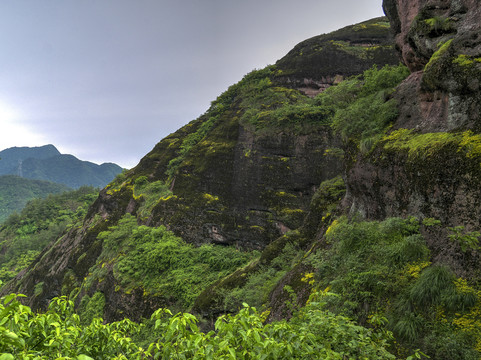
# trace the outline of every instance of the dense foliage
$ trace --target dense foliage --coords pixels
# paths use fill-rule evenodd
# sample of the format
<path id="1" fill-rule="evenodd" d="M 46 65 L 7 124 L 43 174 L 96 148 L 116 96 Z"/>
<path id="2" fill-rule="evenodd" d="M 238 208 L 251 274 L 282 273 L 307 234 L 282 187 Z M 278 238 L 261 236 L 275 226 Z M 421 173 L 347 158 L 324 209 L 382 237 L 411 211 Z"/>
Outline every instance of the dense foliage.
<path id="1" fill-rule="evenodd" d="M 70 190 L 67 186 L 46 181 L 26 179 L 13 175 L 4 175 L 0 177 L 0 223 L 6 220 L 8 216 L 15 212 L 19 212 L 26 204 L 29 201 L 36 198 L 44 198 L 50 194 L 54 194 Z"/>
<path id="2" fill-rule="evenodd" d="M 374 67 L 366 71 L 361 75 L 354 77 L 342 82 L 338 85 L 329 88 L 318 96 L 316 100 L 325 108 L 325 112 L 332 115 L 332 127 L 346 140 L 353 141 L 361 145 L 361 150 L 369 150 L 373 144 L 378 140 L 390 124 L 398 115 L 397 102 L 391 96 L 396 86 L 409 75 L 409 71 L 404 65 L 397 66 L 386 66 L 380 69 Z"/>
<path id="3" fill-rule="evenodd" d="M 355 139 L 359 141 L 378 137 L 397 116 L 397 103 L 391 96 L 394 89 L 410 73 L 404 65 L 388 66 L 381 68 L 374 66 L 366 71 L 361 75 L 355 76 L 325 90 L 314 99 L 307 97 L 298 91 L 277 85 L 276 78 L 282 76 L 282 71 L 278 70 L 274 65 L 261 70 L 256 70 L 245 76 L 243 80 L 229 89 L 224 96 L 220 98 L 213 108 L 217 110 L 226 108 L 230 103 L 223 103 L 220 99 L 226 98 L 230 100 L 236 99 L 240 101 L 238 105 L 242 112 L 242 121 L 244 125 L 251 125 L 258 131 L 271 131 L 275 129 L 288 129 L 299 133 L 312 131 L 314 127 L 330 125 L 345 138 Z M 205 128 L 210 127 L 213 120 L 209 119 L 196 134 L 205 134 Z M 185 141 L 190 142 L 188 137 Z"/>
<path id="4" fill-rule="evenodd" d="M 138 224 L 134 216 L 127 214 L 119 221 L 118 225 L 110 227 L 108 231 L 101 232 L 98 237 L 103 243 L 103 250 L 97 261 L 84 281 L 84 285 L 87 289 L 104 280 L 107 273 L 112 270 L 116 282 L 127 292 L 135 288 L 143 288 L 145 294 L 149 293 L 162 296 L 183 309 L 188 308 L 199 293 L 214 281 L 227 275 L 248 262 L 259 256 L 257 251 L 248 252 L 229 247 L 207 244 L 197 247 L 187 243 L 162 226 L 154 228 Z"/>
<path id="5" fill-rule="evenodd" d="M 312 296 L 309 304 L 301 310 L 289 321 L 282 321 L 265 324 L 265 316 L 246 304 L 236 315 L 221 316 L 215 323 L 215 329 L 206 333 L 199 329 L 196 316 L 186 313 L 178 313 L 174 315 L 167 309 L 158 309 L 152 316 L 153 327 L 150 331 L 152 342 L 143 348 L 132 338 L 142 332 L 144 325 L 127 320 L 106 324 L 99 318 L 94 318 L 88 325 L 81 325 L 81 319 L 74 310 L 72 301 L 62 298 L 53 299 L 46 313 L 33 313 L 29 307 L 22 305 L 14 294 L 2 298 L 0 305 L 0 360 L 18 359 L 71 359 L 82 360 L 97 359 L 249 359 L 332 359 L 359 358 L 384 360 L 395 358 L 387 350 L 390 333 L 378 332 L 356 325 L 345 317 L 335 315 L 323 309 L 325 293 L 317 293 Z"/>
<path id="6" fill-rule="evenodd" d="M 41 252 L 49 243 L 58 239 L 66 229 L 73 226 L 85 216 L 87 209 L 96 197 L 98 193 L 96 189 L 89 187 L 83 187 L 77 190 L 49 196 L 43 199 L 35 199 L 29 202 L 21 212 L 13 214 L 6 220 L 0 228 L 0 246 L 2 250 L 0 256 L 0 280 L 5 282 L 11 279 L 21 270 L 27 267 Z"/>
<path id="7" fill-rule="evenodd" d="M 434 226 L 440 226 L 440 222 L 430 218 L 420 222 L 414 218 L 403 219 L 397 218 L 390 218 L 380 222 L 341 218 L 333 222 L 326 234 L 327 247 L 319 250 L 309 256 L 308 260 L 313 267 L 317 286 L 328 287 L 340 296 L 329 298 L 328 305 L 330 309 L 365 324 L 375 319 L 385 318 L 387 329 L 392 330 L 397 340 L 396 352 L 402 356 L 419 347 L 434 359 L 479 359 L 480 332 L 474 328 L 479 322 L 480 293 L 475 282 L 469 282 L 465 279 L 456 277 L 449 266 L 433 262 L 424 239 L 420 232 L 421 226 L 428 229 Z"/>

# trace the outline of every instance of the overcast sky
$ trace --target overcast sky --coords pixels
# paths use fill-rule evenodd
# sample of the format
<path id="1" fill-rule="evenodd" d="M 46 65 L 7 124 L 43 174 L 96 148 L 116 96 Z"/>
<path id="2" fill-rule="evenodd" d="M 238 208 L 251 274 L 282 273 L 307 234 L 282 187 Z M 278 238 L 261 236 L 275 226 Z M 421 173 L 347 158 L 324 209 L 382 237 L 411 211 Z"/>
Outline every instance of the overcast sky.
<path id="1" fill-rule="evenodd" d="M 131 168 L 164 137 L 205 112 L 213 100 L 230 85 L 240 80 L 247 72 L 274 63 L 302 40 L 371 18 L 383 15 L 381 0 L 42 0 L 0 0 L 0 150 L 15 146 L 36 146 L 53 143 L 61 152 L 97 163 L 114 162 L 124 167 Z"/>

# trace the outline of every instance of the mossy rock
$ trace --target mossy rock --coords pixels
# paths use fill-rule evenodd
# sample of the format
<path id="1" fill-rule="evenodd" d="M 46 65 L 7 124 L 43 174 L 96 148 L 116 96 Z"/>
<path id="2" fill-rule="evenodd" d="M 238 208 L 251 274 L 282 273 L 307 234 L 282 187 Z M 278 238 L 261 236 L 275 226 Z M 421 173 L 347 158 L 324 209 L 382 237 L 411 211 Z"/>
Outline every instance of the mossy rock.
<path id="1" fill-rule="evenodd" d="M 305 78 L 319 80 L 333 78 L 337 75 L 345 77 L 358 74 L 374 65 L 383 66 L 387 64 L 395 65 L 399 63 L 399 57 L 395 51 L 390 33 L 389 23 L 385 17 L 373 19 L 359 24 L 349 26 L 328 34 L 317 36 L 300 43 L 284 57 L 277 62 L 276 66 L 280 70 L 277 81 L 284 83 L 288 78 L 293 86 L 301 86 Z"/>
<path id="2" fill-rule="evenodd" d="M 295 310 L 305 305 L 312 290 L 312 286 L 306 278 L 306 274 L 312 273 L 313 269 L 309 265 L 302 263 L 297 265 L 282 278 L 270 294 L 270 298 L 269 309 L 270 309 L 268 321 L 273 321 L 290 318 Z"/>
<path id="3" fill-rule="evenodd" d="M 337 215 L 340 204 L 346 193 L 346 186 L 342 177 L 337 175 L 335 178 L 322 182 L 312 198 L 309 208 L 308 216 L 306 216 L 301 230 L 304 238 L 309 239 L 313 238 L 316 234 L 320 232 L 322 228 L 328 226 L 332 219 Z"/>
<path id="4" fill-rule="evenodd" d="M 477 184 L 481 179 L 480 154 L 479 150 L 480 136 L 470 131 L 462 132 L 417 133 L 407 129 L 398 129 L 385 137 L 369 157 L 356 164 L 349 172 L 348 176 L 350 195 L 355 201 L 352 211 L 358 211 L 365 216 L 372 219 L 379 219 L 389 216 L 400 216 L 414 215 L 421 218 L 428 217 L 437 218 L 449 226 L 460 224 L 469 224 L 475 228 L 480 226 L 479 219 L 480 213 L 477 205 L 481 198 L 481 193 Z"/>

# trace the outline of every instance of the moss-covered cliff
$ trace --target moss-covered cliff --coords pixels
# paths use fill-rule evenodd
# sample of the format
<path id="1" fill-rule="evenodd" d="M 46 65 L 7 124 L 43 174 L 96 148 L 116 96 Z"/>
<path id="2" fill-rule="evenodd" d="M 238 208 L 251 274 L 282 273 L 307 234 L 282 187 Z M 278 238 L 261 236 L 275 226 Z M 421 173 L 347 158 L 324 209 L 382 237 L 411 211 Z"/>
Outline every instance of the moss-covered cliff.
<path id="1" fill-rule="evenodd" d="M 188 307 L 193 299 L 180 301 L 184 290 L 167 290 L 160 279 L 173 275 L 160 267 L 154 268 L 146 278 L 142 269 L 128 272 L 129 261 L 140 262 L 146 257 L 128 242 L 140 232 L 165 227 L 169 239 L 179 248 L 201 251 L 203 245 L 215 246 L 221 254 L 221 246 L 236 250 L 238 254 L 224 255 L 237 258 L 245 264 L 281 236 L 301 226 L 309 212 L 309 206 L 321 183 L 340 174 L 343 169 L 338 150 L 340 142 L 331 131 L 329 110 L 299 86 L 306 79 L 324 82 L 316 91 L 334 83 L 344 77 L 360 73 L 376 64 L 398 64 L 398 59 L 390 39 L 389 26 L 385 18 L 380 18 L 311 39 L 299 45 L 277 64 L 251 73 L 220 96 L 206 113 L 164 139 L 131 170 L 121 175 L 103 190 L 89 211 L 81 227 L 75 228 L 45 250 L 38 262 L 17 277 L 4 291 L 20 291 L 30 296 L 28 301 L 35 307 L 43 307 L 53 296 L 64 294 L 75 296 L 78 305 L 87 306 L 88 300 L 100 291 L 105 297 L 104 315 L 108 320 L 126 316 L 137 318 L 160 306 Z M 218 275 L 204 277 L 212 282 L 225 274 L 199 259 L 194 265 Z M 152 241 L 147 243 L 158 251 L 163 233 L 151 233 Z M 205 284 L 204 279 L 190 286 L 194 296 Z M 115 238 L 116 245 L 107 246 L 105 242 Z M 42 289 L 33 290 L 41 278 Z M 230 265 L 223 264 L 220 268 L 228 270 Z"/>
<path id="2" fill-rule="evenodd" d="M 346 27 L 328 34 L 320 35 L 306 40 L 298 44 L 285 56 L 275 64 L 282 72 L 279 80 L 285 86 L 296 88 L 310 96 L 316 95 L 331 85 L 336 84 L 350 76 L 357 75 L 374 64 L 381 67 L 387 64 L 398 64 L 398 55 L 391 50 L 393 45 L 389 30 L 390 26 L 389 21 L 385 18 L 377 18 L 354 25 Z"/>
<path id="3" fill-rule="evenodd" d="M 348 190 L 346 205 L 370 218 L 379 219 L 385 217 L 411 214 L 421 218 L 432 217 L 441 220 L 445 226 L 464 226 L 468 232 L 481 227 L 478 204 L 480 199 L 478 183 L 479 177 L 479 165 L 480 97 L 481 63 L 477 60 L 481 55 L 479 6 L 469 1 L 438 2 L 430 1 L 418 1 L 409 5 L 402 1 L 384 1 L 384 9 L 394 25 L 396 42 L 406 64 L 412 70 L 412 74 L 398 89 L 395 95 L 399 105 L 399 116 L 392 129 L 377 145 L 375 150 L 368 155 L 356 154 L 350 160 L 351 165 L 346 175 Z"/>
<path id="4" fill-rule="evenodd" d="M 362 323 L 369 324 L 380 315 L 387 317 L 383 321 L 396 337 L 395 352 L 403 358 L 417 347 L 434 359 L 476 359 L 480 358 L 479 308 L 481 301 L 479 290 L 480 236 L 479 190 L 480 90 L 479 85 L 481 45 L 480 40 L 481 15 L 478 1 L 422 1 L 384 0 L 384 7 L 395 33 L 396 45 L 412 74 L 391 93 L 397 109 L 395 120 L 374 137 L 367 148 L 357 136 L 343 137 L 346 194 L 342 203 L 345 217 L 338 218 L 327 231 L 317 234 L 322 237 L 319 245 L 298 264 L 297 268 L 287 274 L 273 294 L 282 292 L 285 285 L 292 284 L 311 273 L 317 287 L 327 287 L 341 297 L 329 301 L 332 308 L 356 318 Z M 371 115 L 366 123 L 351 117 L 352 122 L 364 129 L 376 119 Z"/>
<path id="5" fill-rule="evenodd" d="M 102 315 L 108 320 L 146 317 L 156 308 L 191 309 L 209 321 L 224 313 L 236 312 L 246 302 L 264 309 L 263 318 L 269 322 L 293 316 L 314 291 L 325 308 L 381 332 L 380 339 L 389 340 L 391 352 L 402 359 L 421 351 L 435 359 L 478 359 L 481 353 L 480 222 L 481 135 L 479 125 L 481 51 L 480 12 L 478 1 L 384 0 L 384 4 L 404 66 L 398 64 L 386 18 L 375 19 L 304 41 L 274 65 L 250 73 L 217 98 L 207 112 L 158 143 L 136 166 L 103 189 L 82 223 L 46 248 L 36 262 L 1 290 L 26 292 L 29 304 L 42 309 L 53 296 L 64 294 L 74 298 L 79 311 L 87 317 Z"/>

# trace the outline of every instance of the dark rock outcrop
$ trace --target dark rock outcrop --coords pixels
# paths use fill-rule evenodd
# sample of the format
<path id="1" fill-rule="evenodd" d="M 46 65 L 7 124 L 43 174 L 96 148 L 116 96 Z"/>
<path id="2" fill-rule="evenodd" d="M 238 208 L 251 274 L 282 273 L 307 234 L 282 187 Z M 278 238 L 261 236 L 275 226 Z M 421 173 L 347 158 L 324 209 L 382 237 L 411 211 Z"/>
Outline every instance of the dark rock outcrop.
<path id="1" fill-rule="evenodd" d="M 279 60 L 276 64 L 281 73 L 277 81 L 286 86 L 298 89 L 309 96 L 315 96 L 326 88 L 335 84 L 350 76 L 359 74 L 374 64 L 381 67 L 387 64 L 395 64 L 399 63 L 399 57 L 393 50 L 393 40 L 390 32 L 386 31 L 390 26 L 387 18 L 383 17 L 363 22 L 355 25 L 346 27 L 328 34 L 320 35 L 306 40 L 298 44 L 285 56 Z"/>
<path id="2" fill-rule="evenodd" d="M 444 226 L 464 226 L 468 232 L 481 227 L 479 204 L 481 200 L 481 193 L 479 189 L 481 153 L 477 150 L 480 145 L 481 95 L 479 84 L 481 80 L 481 14 L 479 1 L 424 1 L 384 0 L 384 9 L 391 21 L 395 34 L 396 44 L 406 65 L 411 69 L 412 73 L 398 88 L 395 96 L 399 104 L 399 117 L 388 134 L 382 139 L 371 153 L 364 155 L 355 152 L 347 162 L 346 182 L 347 194 L 343 204 L 353 212 L 358 212 L 371 219 L 382 219 L 389 216 L 403 216 L 412 215 L 422 218 L 431 217 L 441 220 Z M 440 238 L 428 237 L 433 251 L 452 262 L 454 254 L 445 247 L 446 233 Z M 457 269 L 461 272 L 469 268 L 468 264 L 458 261 Z"/>
<path id="3" fill-rule="evenodd" d="M 418 127 L 422 132 L 447 131 L 459 128 L 479 128 L 480 106 L 479 89 L 481 78 L 481 64 L 479 60 L 481 53 L 481 11 L 479 1 L 458 0 L 446 1 L 421 0 L 417 1 L 385 0 L 383 7 L 393 26 L 397 46 L 405 63 L 413 74 L 406 82 L 400 97 L 401 106 L 406 105 L 401 112 L 401 119 L 396 126 L 403 127 Z"/>

